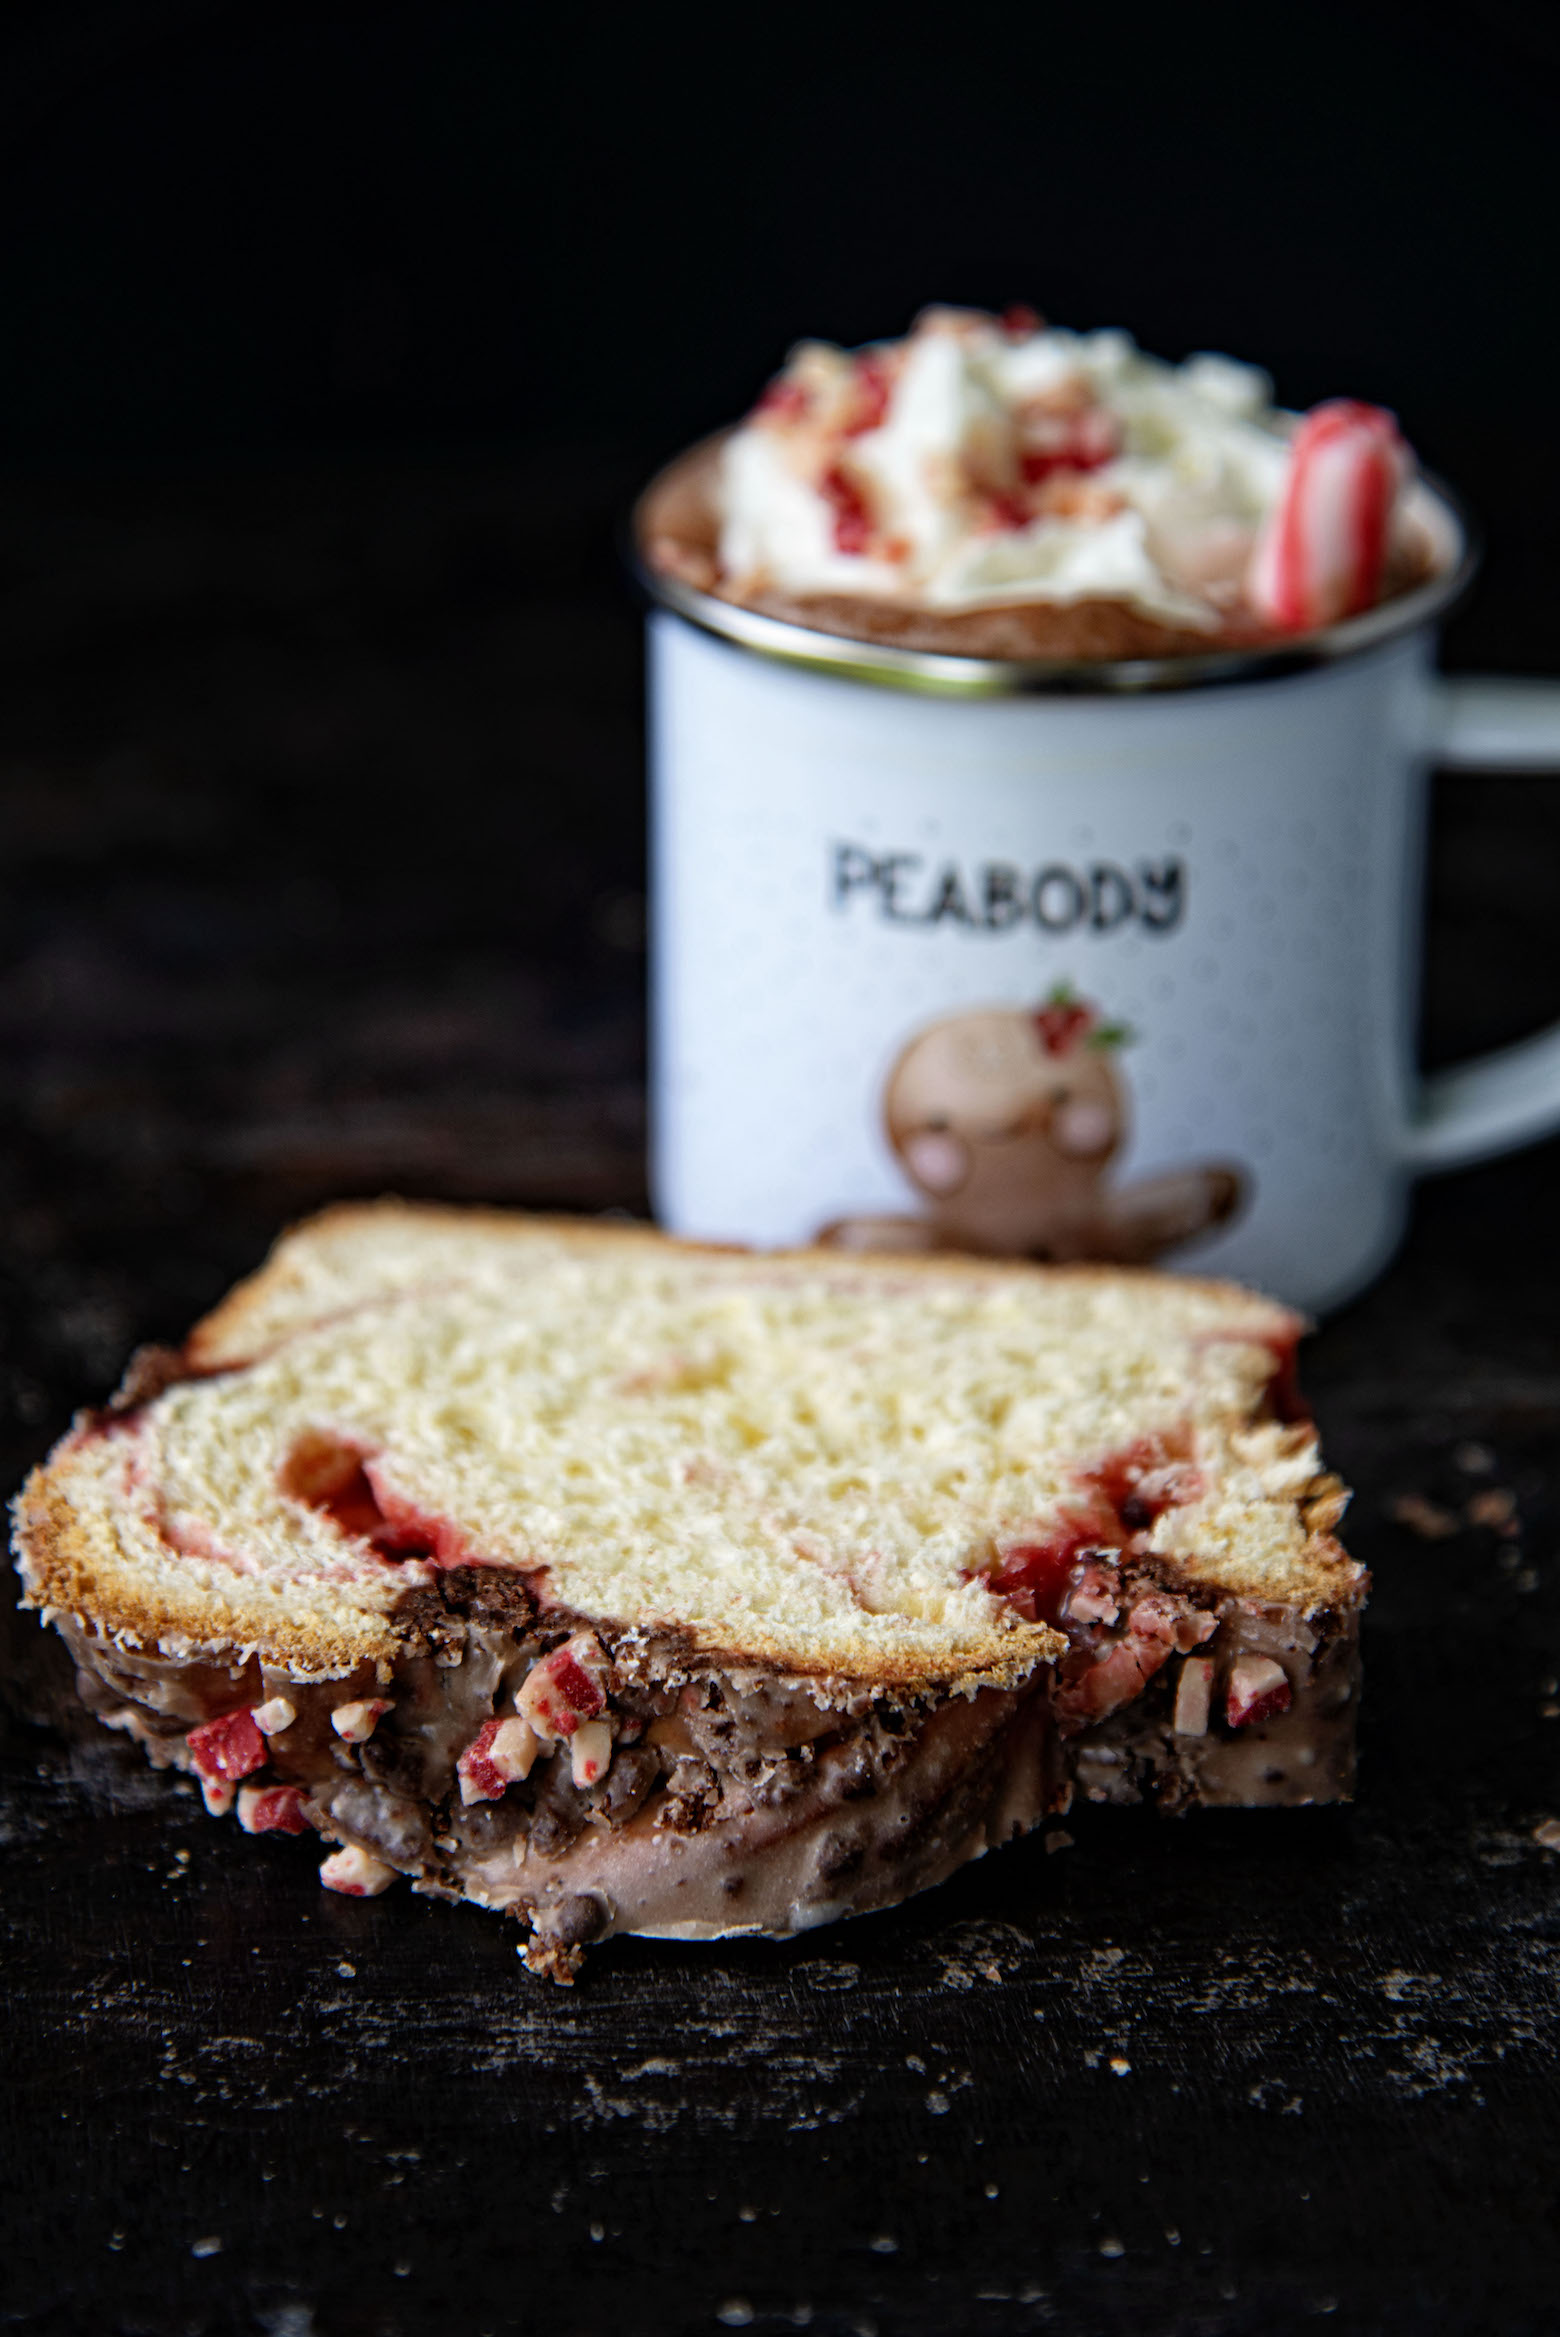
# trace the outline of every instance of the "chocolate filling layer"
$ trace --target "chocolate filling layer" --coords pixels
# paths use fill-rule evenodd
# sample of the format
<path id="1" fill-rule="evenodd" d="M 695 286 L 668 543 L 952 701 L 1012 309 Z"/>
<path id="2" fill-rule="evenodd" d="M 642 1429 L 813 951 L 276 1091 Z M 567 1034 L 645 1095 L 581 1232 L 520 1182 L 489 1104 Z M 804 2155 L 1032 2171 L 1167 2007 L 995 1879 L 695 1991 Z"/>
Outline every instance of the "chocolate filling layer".
<path id="1" fill-rule="evenodd" d="M 107 1722 L 135 1733 L 156 1763 L 195 1769 L 215 1810 L 233 1803 L 251 1830 L 307 1827 L 367 1855 L 369 1876 L 407 1873 L 419 1889 L 507 1910 L 527 1924 L 531 1969 L 571 1979 L 586 1945 L 618 1932 L 700 1939 L 754 1932 L 783 1936 L 900 1901 L 1072 1801 L 1153 1799 L 1165 1808 L 1334 1801 L 1352 1791 L 1358 1604 L 1314 1614 L 1179 1586 L 1123 1552 L 1080 1556 L 1060 1612 L 1070 1651 L 1020 1688 L 907 1699 L 846 1679 L 791 1676 L 695 1657 L 675 1634 L 616 1629 L 534 1607 L 521 1578 L 494 1568 L 451 1569 L 415 1617 L 420 1647 L 390 1677 L 302 1683 L 252 1660 L 238 1670 L 129 1652 L 62 1618 L 85 1702 Z M 598 1691 L 567 1663 L 575 1648 L 601 1683 L 599 1708 L 551 1737 L 517 1724 L 530 1767 L 510 1776 L 483 1763 L 482 1741 L 536 1706 L 535 1681 L 562 1664 L 587 1704 Z M 214 1754 L 198 1732 L 230 1718 L 240 1751 Z M 601 1749 L 599 1774 L 578 1757 L 589 1724 Z M 1253 1688 L 1252 1718 L 1236 1721 L 1242 1688 Z"/>

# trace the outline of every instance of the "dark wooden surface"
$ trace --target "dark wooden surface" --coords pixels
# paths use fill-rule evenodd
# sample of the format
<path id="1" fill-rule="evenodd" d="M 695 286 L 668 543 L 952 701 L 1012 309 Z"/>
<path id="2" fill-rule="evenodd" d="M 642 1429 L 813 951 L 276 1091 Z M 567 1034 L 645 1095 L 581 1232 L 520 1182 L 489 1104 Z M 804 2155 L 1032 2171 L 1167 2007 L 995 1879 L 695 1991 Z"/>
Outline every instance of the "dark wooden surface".
<path id="1" fill-rule="evenodd" d="M 1401 1260 L 1311 1345 L 1308 1374 L 1333 1458 L 1360 1488 L 1348 1538 L 1374 1569 L 1360 1804 L 1352 1811 L 1160 1820 L 1086 1810 L 1062 1849 L 1020 1845 L 908 1908 L 781 1947 L 610 1946 L 572 1994 L 528 1981 L 501 1922 L 396 1893 L 366 1904 L 321 1895 L 306 1845 L 247 1841 L 113 1739 L 74 1723 L 36 1625 L 8 1618 L 3 1792 L 5 2001 L 0 2326 L 34 2332 L 370 2337 L 714 2331 L 1271 2333 L 1312 2329 L 1549 2332 L 1560 2317 L 1560 1859 L 1533 1835 L 1560 1807 L 1558 1148 L 1427 1187 Z M 610 518 L 631 466 L 580 457 L 527 470 L 14 493 L 0 505 L 0 1436 L 8 1487 L 141 1338 L 176 1334 L 295 1212 L 337 1192 L 399 1190 L 597 1209 L 643 1207 L 638 682 L 635 620 L 613 574 Z M 1441 1060 L 1560 1012 L 1554 925 L 1560 793 L 1543 782 L 1465 779 L 1440 791 L 1425 1051 Z M 1452 655 L 1499 661 L 1499 594 L 1464 618 Z M 1438 1540 L 1396 1521 L 1404 1494 L 1434 1502 Z"/>

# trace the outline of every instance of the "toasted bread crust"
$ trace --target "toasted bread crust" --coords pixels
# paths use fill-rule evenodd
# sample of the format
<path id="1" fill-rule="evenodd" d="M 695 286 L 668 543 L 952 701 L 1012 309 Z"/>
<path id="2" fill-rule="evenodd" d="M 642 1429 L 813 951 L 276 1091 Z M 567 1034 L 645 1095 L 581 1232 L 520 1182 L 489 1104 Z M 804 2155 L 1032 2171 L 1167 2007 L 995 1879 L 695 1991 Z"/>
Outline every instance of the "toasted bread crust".
<path id="1" fill-rule="evenodd" d="M 117 1645 L 229 1667 L 251 1658 L 302 1679 L 341 1679 L 368 1663 L 385 1680 L 402 1659 L 428 1651 L 414 1586 L 391 1585 L 392 1599 L 381 1613 L 364 1601 L 323 1614 L 291 1611 L 254 1577 L 235 1578 L 243 1599 L 226 1597 L 172 1568 L 152 1586 L 125 1560 L 102 1523 L 79 1499 L 72 1454 L 66 1451 L 30 1474 L 16 1505 L 13 1528 L 27 1606 L 66 1616 Z M 910 1697 L 973 1694 L 984 1688 L 1016 1689 L 1065 1645 L 1059 1633 L 1017 1621 L 960 1650 L 958 1660 L 936 1670 L 863 1641 L 841 1662 L 809 1664 L 790 1641 L 749 1632 L 740 1646 L 702 1629 L 688 1632 L 690 1648 L 707 1664 L 783 1671 L 863 1692 L 895 1691 Z M 613 1631 L 629 1628 L 613 1617 L 592 1618 Z"/>
<path id="2" fill-rule="evenodd" d="M 943 1251 L 892 1253 L 809 1247 L 751 1253 L 736 1244 L 699 1242 L 666 1235 L 650 1225 L 421 1202 L 390 1196 L 370 1201 L 334 1203 L 283 1232 L 258 1270 L 241 1281 L 192 1331 L 183 1351 L 189 1376 L 238 1367 L 264 1352 L 268 1319 L 289 1292 L 302 1293 L 307 1281 L 295 1262 L 305 1247 L 355 1230 L 375 1235 L 440 1227 L 525 1243 L 542 1233 L 584 1250 L 622 1248 L 715 1257 L 760 1256 L 764 1270 L 822 1272 L 843 1283 L 878 1277 L 887 1284 L 918 1279 L 999 1283 L 1020 1280 L 1160 1284 L 1164 1278 L 1156 1269 L 1085 1263 L 1036 1264 Z M 1294 1339 L 1308 1326 L 1300 1315 L 1227 1279 L 1176 1275 L 1177 1288 L 1231 1301 L 1263 1323 L 1265 1336 Z M 289 1323 L 286 1335 L 323 1319 L 305 1310 Z"/>
<path id="3" fill-rule="evenodd" d="M 71 1441 L 28 1477 L 14 1507 L 14 1540 L 27 1606 L 71 1617 L 86 1629 L 119 1645 L 219 1666 L 241 1665 L 252 1655 L 303 1678 L 341 1678 L 368 1662 L 385 1677 L 401 1652 L 414 1652 L 413 1634 L 399 1634 L 389 1618 L 366 1609 L 330 1615 L 289 1611 L 255 1578 L 233 1578 L 241 1597 L 225 1597 L 191 1574 L 171 1567 L 152 1584 L 126 1556 L 97 1505 L 82 1498 L 80 1441 Z"/>
<path id="4" fill-rule="evenodd" d="M 423 1582 L 391 1583 L 383 1612 L 364 1602 L 338 1606 L 329 1614 L 290 1609 L 254 1577 L 234 1578 L 243 1598 L 225 1597 L 173 1566 L 152 1585 L 124 1558 L 102 1520 L 82 1503 L 73 1453 L 64 1450 L 30 1475 L 15 1506 L 14 1537 L 27 1606 L 63 1615 L 117 1645 L 229 1667 L 251 1658 L 302 1679 L 342 1679 L 368 1663 L 386 1680 L 401 1660 L 429 1651 L 417 1593 Z M 749 1631 L 740 1646 L 706 1630 L 688 1630 L 689 1648 L 706 1664 L 779 1671 L 860 1692 L 895 1691 L 911 1698 L 1017 1688 L 1066 1644 L 1059 1633 L 1015 1620 L 959 1651 L 957 1660 L 935 1670 L 862 1640 L 842 1661 L 809 1664 L 790 1640 Z M 629 1628 L 614 1617 L 591 1618 L 614 1632 Z"/>

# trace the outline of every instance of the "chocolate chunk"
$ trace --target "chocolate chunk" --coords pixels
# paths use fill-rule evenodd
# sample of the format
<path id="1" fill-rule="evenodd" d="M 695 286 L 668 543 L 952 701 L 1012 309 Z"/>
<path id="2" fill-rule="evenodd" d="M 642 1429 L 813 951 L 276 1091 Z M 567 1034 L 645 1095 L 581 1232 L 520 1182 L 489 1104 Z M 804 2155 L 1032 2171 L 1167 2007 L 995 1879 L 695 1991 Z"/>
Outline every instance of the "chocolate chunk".
<path id="1" fill-rule="evenodd" d="M 592 1805 L 612 1829 L 625 1824 L 643 1804 L 660 1776 L 661 1764 L 658 1754 L 650 1748 L 617 1751 L 605 1778 L 591 1795 Z"/>
<path id="2" fill-rule="evenodd" d="M 525 1576 L 511 1567 L 492 1565 L 459 1565 L 444 1570 L 440 1579 L 446 1605 L 464 1617 L 479 1622 L 513 1626 L 528 1625 L 536 1613 L 536 1601 Z"/>
<path id="3" fill-rule="evenodd" d="M 372 1782 L 409 1798 L 419 1800 L 431 1799 L 426 1748 L 415 1739 L 382 1728 L 360 1746 L 358 1757 L 362 1771 Z"/>
<path id="4" fill-rule="evenodd" d="M 536 1935 L 548 1946 L 567 1949 L 588 1945 L 604 1929 L 605 1917 L 600 1901 L 588 1895 L 576 1894 L 538 1910 L 535 1920 Z"/>
<path id="5" fill-rule="evenodd" d="M 521 1631 L 534 1621 L 537 1603 L 525 1576 L 511 1567 L 463 1564 L 440 1570 L 434 1581 L 409 1588 L 396 1602 L 391 1614 L 397 1626 L 416 1635 L 429 1649 L 451 1651 L 462 1645 L 467 1625 Z"/>
<path id="6" fill-rule="evenodd" d="M 663 1821 L 676 1832 L 690 1833 L 700 1830 L 719 1803 L 719 1787 L 714 1769 L 697 1755 L 684 1755 L 675 1761 L 667 1785 Z"/>
<path id="7" fill-rule="evenodd" d="M 461 1811 L 455 1822 L 460 1842 L 479 1856 L 485 1856 L 501 1849 L 523 1831 L 530 1813 L 516 1794 L 506 1794 L 502 1800 L 475 1804 Z"/>
<path id="8" fill-rule="evenodd" d="M 530 1831 L 531 1848 L 544 1857 L 560 1857 L 583 1830 L 588 1820 L 590 1804 L 574 1785 L 567 1758 L 554 1758 L 541 1773 Z"/>

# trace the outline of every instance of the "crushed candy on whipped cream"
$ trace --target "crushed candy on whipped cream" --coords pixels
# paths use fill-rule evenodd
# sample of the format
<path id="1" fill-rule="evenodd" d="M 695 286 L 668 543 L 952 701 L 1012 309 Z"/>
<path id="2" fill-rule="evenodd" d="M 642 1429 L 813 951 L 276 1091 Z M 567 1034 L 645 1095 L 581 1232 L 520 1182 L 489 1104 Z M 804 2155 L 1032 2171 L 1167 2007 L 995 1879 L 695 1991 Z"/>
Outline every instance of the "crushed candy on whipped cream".
<path id="1" fill-rule="evenodd" d="M 1143 354 L 1125 332 L 1048 329 L 1028 310 L 1002 316 L 939 307 L 925 312 L 905 339 L 851 352 L 818 341 L 801 344 L 722 453 L 719 556 L 724 589 L 740 599 L 762 594 L 875 596 L 944 611 L 1031 602 L 1116 601 L 1171 627 L 1206 633 L 1299 631 L 1373 606 L 1402 535 L 1413 462 L 1390 414 L 1346 400 L 1321 407 L 1303 423 L 1275 407 L 1267 375 L 1218 355 L 1197 355 L 1178 367 Z"/>

